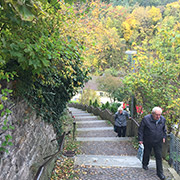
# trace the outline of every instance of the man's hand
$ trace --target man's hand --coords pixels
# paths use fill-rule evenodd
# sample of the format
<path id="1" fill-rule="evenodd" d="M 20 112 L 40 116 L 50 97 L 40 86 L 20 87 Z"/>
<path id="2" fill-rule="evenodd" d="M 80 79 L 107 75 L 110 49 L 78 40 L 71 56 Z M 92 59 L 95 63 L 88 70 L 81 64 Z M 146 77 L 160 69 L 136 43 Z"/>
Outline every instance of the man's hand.
<path id="1" fill-rule="evenodd" d="M 165 138 L 163 138 L 163 143 L 165 143 Z"/>
<path id="2" fill-rule="evenodd" d="M 139 141 L 139 144 L 143 144 L 143 141 Z"/>

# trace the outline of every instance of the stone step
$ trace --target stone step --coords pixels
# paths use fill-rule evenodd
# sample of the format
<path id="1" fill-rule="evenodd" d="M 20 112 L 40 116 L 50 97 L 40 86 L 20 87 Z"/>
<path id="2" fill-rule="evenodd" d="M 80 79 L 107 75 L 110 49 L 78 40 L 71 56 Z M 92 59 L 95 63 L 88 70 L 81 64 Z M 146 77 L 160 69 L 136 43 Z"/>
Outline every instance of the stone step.
<path id="1" fill-rule="evenodd" d="M 92 124 L 97 123 L 104 123 L 108 121 L 104 120 L 94 120 L 92 121 L 78 121 L 75 123 L 80 124 L 89 124 L 94 123 Z"/>
<path id="2" fill-rule="evenodd" d="M 86 111 L 79 110 L 75 109 L 69 109 L 70 112 L 75 113 L 86 113 Z"/>
<path id="3" fill-rule="evenodd" d="M 76 109 L 69 109 L 69 111 L 76 113 L 85 113 L 87 111 L 84 111 Z"/>
<path id="4" fill-rule="evenodd" d="M 69 110 L 82 110 L 74 107 L 68 107 Z"/>
<path id="5" fill-rule="evenodd" d="M 89 113 L 71 113 L 76 117 L 87 116 L 91 116 L 91 114 Z"/>
<path id="6" fill-rule="evenodd" d="M 80 118 L 82 117 L 76 118 L 75 116 L 75 120 L 76 122 L 81 121 L 92 121 L 101 120 L 97 118 L 89 118 L 91 117 L 85 118 Z"/>
<path id="7" fill-rule="evenodd" d="M 115 142 L 117 141 L 85 141 L 80 143 L 81 145 L 81 147 L 79 147 L 81 152 L 81 154 L 92 155 L 97 155 L 114 156 L 136 156 L 137 154 L 137 150 L 134 149 L 131 142 L 129 141 Z"/>
<path id="8" fill-rule="evenodd" d="M 114 130 L 114 128 L 112 127 L 96 127 L 98 128 L 92 127 L 94 128 L 77 128 L 76 130 L 80 132 L 81 131 L 101 131 L 110 130 Z"/>
<path id="9" fill-rule="evenodd" d="M 97 119 L 98 121 L 98 117 L 97 116 L 89 115 L 87 116 L 82 116 L 76 117 L 75 115 L 75 119 L 84 119 L 82 120 L 87 119 Z"/>
<path id="10" fill-rule="evenodd" d="M 135 156 L 112 156 L 94 155 L 79 155 L 75 156 L 75 165 L 85 165 L 94 166 L 111 167 L 125 167 L 138 168 L 142 168 L 142 164 L 139 159 Z M 155 160 L 150 160 L 149 164 L 149 168 L 154 168 L 156 167 Z"/>
<path id="11" fill-rule="evenodd" d="M 117 142 L 128 141 L 132 141 L 132 138 L 130 137 L 76 137 L 76 140 L 79 141 L 89 141 L 93 142 L 97 141 L 95 142 L 100 141 L 101 142 L 106 141 L 115 142 L 113 141 Z"/>
<path id="12" fill-rule="evenodd" d="M 117 132 L 116 134 L 111 128 L 111 130 L 99 131 L 80 131 L 78 132 L 77 130 L 77 137 L 116 137 L 117 136 Z"/>

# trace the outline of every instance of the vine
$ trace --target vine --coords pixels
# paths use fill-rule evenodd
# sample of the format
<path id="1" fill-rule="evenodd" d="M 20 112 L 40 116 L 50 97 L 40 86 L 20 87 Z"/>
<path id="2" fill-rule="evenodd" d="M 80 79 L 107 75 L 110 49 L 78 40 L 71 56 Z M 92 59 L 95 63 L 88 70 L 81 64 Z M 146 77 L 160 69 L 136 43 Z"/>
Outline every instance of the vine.
<path id="1" fill-rule="evenodd" d="M 23 13 L 19 10 L 21 5 L 13 2 L 15 1 L 10 2 L 10 6 L 5 2 L 0 5 L 1 12 L 0 13 L 2 18 L 0 22 L 1 32 L 0 47 L 4 47 L 0 49 L 0 60 L 4 60 L 1 66 L 4 72 L 9 73 L 14 71 L 18 74 L 14 79 L 12 88 L 14 97 L 20 97 L 26 99 L 27 103 L 47 122 L 51 123 L 54 127 L 58 136 L 60 136 L 62 131 L 62 124 L 60 117 L 67 103 L 76 92 L 78 87 L 82 87 L 84 83 L 88 78 L 88 74 L 89 70 L 83 65 L 83 61 L 81 55 L 83 48 L 79 41 L 75 39 L 73 41 L 73 34 L 72 32 L 66 35 L 63 34 L 64 30 L 63 24 L 66 19 L 76 18 L 77 17 L 72 17 L 67 5 L 60 9 L 60 3 L 55 5 L 55 1 L 40 1 L 37 2 L 32 1 L 30 7 L 27 3 L 23 4 L 24 8 L 24 12 Z M 3 26 L 5 21 L 7 25 Z"/>
<path id="2" fill-rule="evenodd" d="M 14 127 L 8 123 L 8 117 L 11 113 L 10 109 L 6 108 L 6 105 L 5 105 L 9 98 L 9 96 L 12 92 L 12 90 L 7 88 L 2 88 L 2 83 L 1 83 L 4 79 L 7 82 L 9 82 L 11 78 L 12 80 L 15 74 L 14 72 L 12 73 L 4 73 L 1 69 L 0 74 L 0 91 L 1 89 L 0 98 L 0 115 L 1 119 L 0 124 L 0 152 L 8 152 L 8 147 L 13 145 L 12 141 L 11 143 L 12 137 L 10 134 L 10 131 L 14 129 Z"/>

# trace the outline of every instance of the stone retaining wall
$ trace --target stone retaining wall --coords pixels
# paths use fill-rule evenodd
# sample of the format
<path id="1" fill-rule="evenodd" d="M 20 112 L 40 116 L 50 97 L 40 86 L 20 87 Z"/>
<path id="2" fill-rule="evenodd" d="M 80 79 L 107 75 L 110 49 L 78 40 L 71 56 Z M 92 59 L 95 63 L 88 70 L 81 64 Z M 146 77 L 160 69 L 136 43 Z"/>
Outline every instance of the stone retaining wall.
<path id="1" fill-rule="evenodd" d="M 58 147 L 57 146 L 57 142 L 56 140 L 52 142 L 51 141 L 56 138 L 56 135 L 52 126 L 52 125 L 48 124 L 41 120 L 41 118 L 37 117 L 35 113 L 23 102 L 19 102 L 11 109 L 12 113 L 8 118 L 8 123 L 12 124 L 15 128 L 15 129 L 7 132 L 13 137 L 13 146 L 9 148 L 9 153 L 4 153 L 0 154 L 0 180 L 32 180 L 37 172 L 38 168 L 43 164 L 44 160 L 43 158 L 52 154 L 56 152 Z M 51 172 L 54 166 L 54 159 L 44 170 L 41 176 L 40 180 L 49 180 L 51 176 Z M 2 141 L 2 139 L 5 134 L 0 135 L 0 144 Z"/>

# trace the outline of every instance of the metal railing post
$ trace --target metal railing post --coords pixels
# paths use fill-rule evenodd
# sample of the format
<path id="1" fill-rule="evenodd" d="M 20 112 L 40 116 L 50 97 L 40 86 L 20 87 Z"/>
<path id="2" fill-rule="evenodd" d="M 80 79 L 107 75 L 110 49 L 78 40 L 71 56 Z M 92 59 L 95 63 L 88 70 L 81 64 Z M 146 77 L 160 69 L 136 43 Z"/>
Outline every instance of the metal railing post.
<path id="1" fill-rule="evenodd" d="M 74 119 L 73 124 L 73 140 L 75 140 L 75 136 L 76 126 L 76 121 Z"/>

